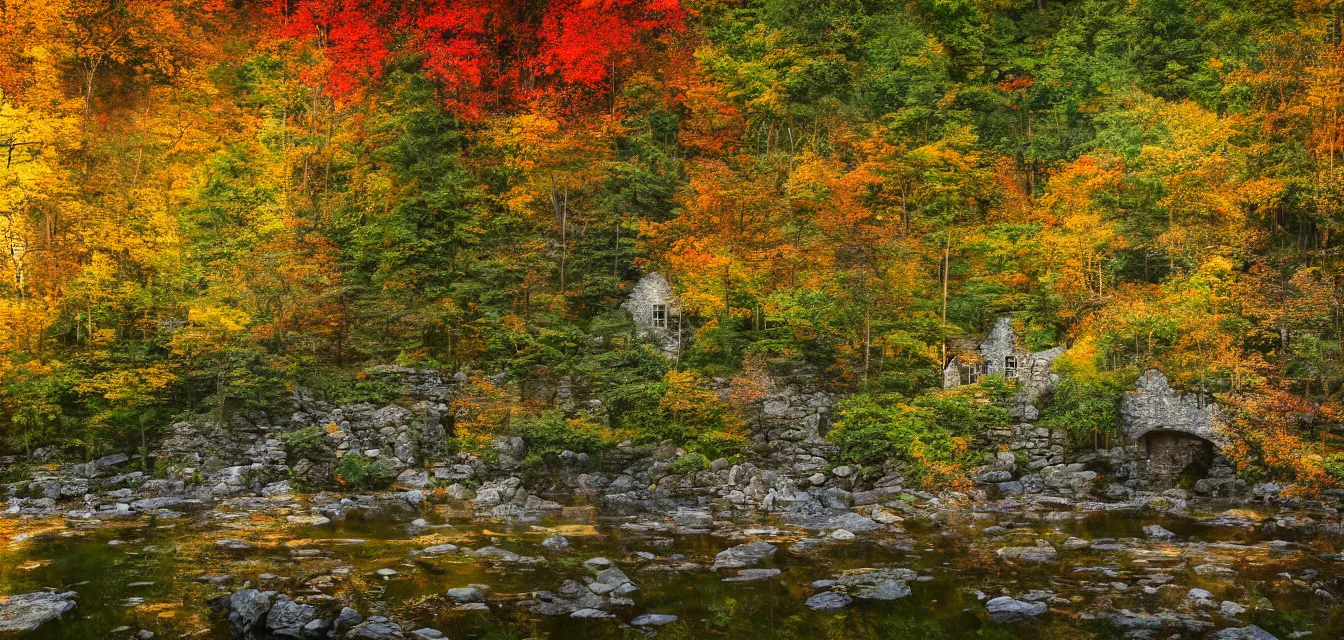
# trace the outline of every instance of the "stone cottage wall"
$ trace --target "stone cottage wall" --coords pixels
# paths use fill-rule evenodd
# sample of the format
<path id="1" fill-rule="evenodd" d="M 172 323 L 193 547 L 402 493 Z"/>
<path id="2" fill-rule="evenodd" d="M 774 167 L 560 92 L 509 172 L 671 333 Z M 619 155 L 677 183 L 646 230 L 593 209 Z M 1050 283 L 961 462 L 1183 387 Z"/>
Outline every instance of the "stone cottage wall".
<path id="1" fill-rule="evenodd" d="M 679 349 L 678 332 L 681 328 L 681 311 L 678 300 L 672 287 L 661 274 L 654 272 L 643 277 L 633 288 L 629 297 L 620 307 L 630 312 L 640 337 L 650 337 L 659 343 L 664 353 L 674 357 Z M 665 305 L 667 311 L 666 326 L 662 327 L 655 326 L 655 305 Z"/>

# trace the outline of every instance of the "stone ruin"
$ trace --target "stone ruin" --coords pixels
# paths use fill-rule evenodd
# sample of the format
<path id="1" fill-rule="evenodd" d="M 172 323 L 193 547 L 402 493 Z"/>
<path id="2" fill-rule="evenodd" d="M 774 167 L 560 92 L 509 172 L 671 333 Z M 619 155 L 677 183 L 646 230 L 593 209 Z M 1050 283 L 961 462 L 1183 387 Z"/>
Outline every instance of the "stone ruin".
<path id="1" fill-rule="evenodd" d="M 948 359 L 943 372 L 943 389 L 953 389 L 965 384 L 974 384 L 983 376 L 1001 374 L 1008 380 L 1016 380 L 1019 387 L 1019 398 L 1014 409 L 1015 418 L 1034 420 L 1040 416 L 1037 406 L 1052 385 L 1054 376 L 1049 369 L 1052 361 L 1064 352 L 1062 345 L 1040 352 L 1031 352 L 1018 347 L 1011 317 L 1001 315 L 983 342 L 975 348 L 963 343 L 955 349 L 961 353 L 955 353 Z"/>
<path id="2" fill-rule="evenodd" d="M 1121 412 L 1124 437 L 1136 446 L 1136 476 L 1146 488 L 1161 490 L 1194 481 L 1191 487 L 1197 493 L 1207 495 L 1226 495 L 1235 489 L 1234 465 L 1221 453 L 1228 440 L 1218 428 L 1220 414 L 1217 405 L 1203 393 L 1182 394 L 1172 388 L 1164 374 L 1156 370 L 1148 370 L 1137 379 L 1134 390 L 1126 393 L 1121 405 Z"/>
<path id="3" fill-rule="evenodd" d="M 684 344 L 683 317 L 679 301 L 670 283 L 660 273 L 652 272 L 642 278 L 635 286 L 626 302 L 620 307 L 629 312 L 637 329 L 637 335 L 642 338 L 651 338 L 659 344 L 665 356 L 675 358 Z"/>

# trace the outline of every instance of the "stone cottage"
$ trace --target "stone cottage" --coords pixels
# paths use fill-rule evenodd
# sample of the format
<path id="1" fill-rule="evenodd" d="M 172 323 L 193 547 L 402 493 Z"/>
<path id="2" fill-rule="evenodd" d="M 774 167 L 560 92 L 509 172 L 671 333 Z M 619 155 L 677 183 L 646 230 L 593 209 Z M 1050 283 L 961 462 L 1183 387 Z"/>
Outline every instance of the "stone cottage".
<path id="1" fill-rule="evenodd" d="M 678 299 L 670 283 L 660 273 L 652 272 L 643 277 L 635 286 L 626 302 L 620 306 L 629 312 L 636 327 L 637 335 L 642 338 L 649 337 L 659 344 L 665 356 L 672 358 L 676 357 L 683 345 L 683 318 Z"/>
<path id="2" fill-rule="evenodd" d="M 1018 346 L 1011 318 L 1007 316 L 1000 316 L 986 337 L 978 346 L 972 341 L 959 341 L 953 344 L 943 372 L 943 389 L 952 389 L 965 384 L 975 384 L 982 377 L 994 374 L 1002 374 L 1005 379 L 1017 381 L 1023 389 L 1032 395 L 1030 404 L 1034 406 L 1039 398 L 1037 392 L 1047 390 L 1051 382 L 1050 366 L 1054 359 L 1064 352 L 1063 346 L 1035 353 L 1027 351 Z M 1036 415 L 1020 416 L 1033 421 Z"/>

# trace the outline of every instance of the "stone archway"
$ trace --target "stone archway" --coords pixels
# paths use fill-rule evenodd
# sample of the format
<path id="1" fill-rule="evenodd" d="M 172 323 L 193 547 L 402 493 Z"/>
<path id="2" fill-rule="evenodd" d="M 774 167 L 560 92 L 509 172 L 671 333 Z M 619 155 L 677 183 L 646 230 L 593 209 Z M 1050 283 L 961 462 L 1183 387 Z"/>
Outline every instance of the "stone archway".
<path id="1" fill-rule="evenodd" d="M 1146 433 L 1140 438 L 1139 444 L 1141 456 L 1147 459 L 1146 479 L 1153 489 L 1160 490 L 1176 487 L 1192 490 L 1197 482 L 1208 477 L 1217 457 L 1216 446 L 1208 440 L 1186 432 L 1171 430 L 1154 430 Z"/>

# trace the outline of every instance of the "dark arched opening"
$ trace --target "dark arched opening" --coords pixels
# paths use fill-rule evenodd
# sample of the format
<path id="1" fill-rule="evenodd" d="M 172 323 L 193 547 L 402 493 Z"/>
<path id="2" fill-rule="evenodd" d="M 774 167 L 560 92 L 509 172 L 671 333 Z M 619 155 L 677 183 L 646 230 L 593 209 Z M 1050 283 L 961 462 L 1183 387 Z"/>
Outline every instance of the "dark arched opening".
<path id="1" fill-rule="evenodd" d="M 1215 446 L 1209 441 L 1190 434 L 1178 431 L 1151 431 L 1142 436 L 1140 444 L 1147 457 L 1147 479 L 1151 487 L 1158 490 L 1177 487 L 1191 491 L 1198 481 L 1208 476 L 1215 457 Z"/>

